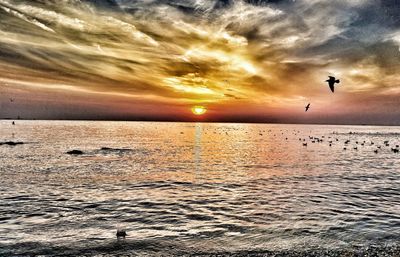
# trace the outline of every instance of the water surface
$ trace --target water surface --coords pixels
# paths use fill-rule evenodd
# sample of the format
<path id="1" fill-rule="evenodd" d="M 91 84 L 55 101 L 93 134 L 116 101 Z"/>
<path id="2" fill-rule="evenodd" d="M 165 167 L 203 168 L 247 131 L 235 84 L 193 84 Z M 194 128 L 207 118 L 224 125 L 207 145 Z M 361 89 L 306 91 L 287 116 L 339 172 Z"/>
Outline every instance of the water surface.
<path id="1" fill-rule="evenodd" d="M 229 255 L 279 253 L 317 251 L 348 251 L 378 247 L 390 247 L 393 256 L 397 256 L 400 237 L 400 154 L 391 151 L 400 143 L 400 127 L 338 126 L 247 124 L 54 121 L 17 121 L 14 127 L 10 121 L 0 121 L 0 141 L 24 141 L 23 145 L 12 146 L 0 145 L 0 255 L 32 254 L 53 255 L 113 255 L 117 253 L 135 256 L 179 255 L 223 253 Z M 127 229 L 128 237 L 124 240 L 116 240 L 115 233 L 118 228 Z M 65 154 L 72 149 L 82 150 L 85 154 L 76 156 Z"/>

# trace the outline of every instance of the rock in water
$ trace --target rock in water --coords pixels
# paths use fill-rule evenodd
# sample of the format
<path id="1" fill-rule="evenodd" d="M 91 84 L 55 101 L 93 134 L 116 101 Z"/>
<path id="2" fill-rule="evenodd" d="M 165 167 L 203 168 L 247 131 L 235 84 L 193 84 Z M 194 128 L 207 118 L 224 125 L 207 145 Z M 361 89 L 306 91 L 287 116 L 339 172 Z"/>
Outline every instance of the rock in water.
<path id="1" fill-rule="evenodd" d="M 83 153 L 83 151 L 79 150 L 70 150 L 72 151 L 68 151 L 67 154 L 74 155 L 82 155 Z"/>
<path id="2" fill-rule="evenodd" d="M 9 141 L 5 142 L 0 142 L 0 145 L 5 145 L 14 146 L 24 144 L 23 142 L 18 142 Z"/>

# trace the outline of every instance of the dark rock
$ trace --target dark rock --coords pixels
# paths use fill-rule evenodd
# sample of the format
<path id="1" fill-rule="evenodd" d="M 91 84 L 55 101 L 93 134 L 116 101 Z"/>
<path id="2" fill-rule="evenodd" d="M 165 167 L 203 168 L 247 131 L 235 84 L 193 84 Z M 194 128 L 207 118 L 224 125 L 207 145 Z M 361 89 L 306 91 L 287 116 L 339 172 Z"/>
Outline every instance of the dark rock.
<path id="1" fill-rule="evenodd" d="M 132 149 L 124 148 L 115 148 L 107 147 L 103 147 L 99 149 L 101 150 L 99 151 L 106 152 L 121 153 L 128 152 L 132 151 Z"/>
<path id="2" fill-rule="evenodd" d="M 0 142 L 0 145 L 5 145 L 14 146 L 24 144 L 24 142 L 18 142 L 9 141 L 5 142 Z"/>
<path id="3" fill-rule="evenodd" d="M 74 155 L 82 155 L 83 153 L 83 151 L 79 150 L 70 150 L 72 151 L 68 151 L 67 154 Z"/>

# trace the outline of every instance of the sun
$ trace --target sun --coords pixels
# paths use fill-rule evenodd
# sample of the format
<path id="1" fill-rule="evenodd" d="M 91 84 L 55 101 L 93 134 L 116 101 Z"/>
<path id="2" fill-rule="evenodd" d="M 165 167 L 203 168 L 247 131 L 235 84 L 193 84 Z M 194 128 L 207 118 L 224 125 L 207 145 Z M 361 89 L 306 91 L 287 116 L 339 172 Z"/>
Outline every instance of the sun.
<path id="1" fill-rule="evenodd" d="M 198 115 L 202 115 L 206 113 L 207 109 L 203 106 L 195 106 L 191 108 L 191 111 L 194 113 L 192 114 Z"/>

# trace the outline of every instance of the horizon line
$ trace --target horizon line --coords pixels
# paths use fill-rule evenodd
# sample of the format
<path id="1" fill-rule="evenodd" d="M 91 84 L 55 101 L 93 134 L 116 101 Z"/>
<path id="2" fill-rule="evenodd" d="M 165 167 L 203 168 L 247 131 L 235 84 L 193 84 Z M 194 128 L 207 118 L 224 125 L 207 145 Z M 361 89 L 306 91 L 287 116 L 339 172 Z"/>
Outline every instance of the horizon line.
<path id="1" fill-rule="evenodd" d="M 328 123 L 320 122 L 322 123 L 314 122 L 307 123 L 299 122 L 291 122 L 269 121 L 248 121 L 232 120 L 228 121 L 208 120 L 185 120 L 151 119 L 129 119 L 125 120 L 121 119 L 83 119 L 85 118 L 79 119 L 42 119 L 44 118 L 36 119 L 32 118 L 26 119 L 22 118 L 18 119 L 10 118 L 0 118 L 1 121 L 11 120 L 18 121 L 16 120 L 25 121 L 94 121 L 125 122 L 148 122 L 171 123 L 223 123 L 246 124 L 271 124 L 294 125 L 315 125 L 338 126 L 384 126 L 393 127 L 400 126 L 400 123 L 396 124 L 388 124 L 378 123 L 374 124 L 364 123 Z"/>

